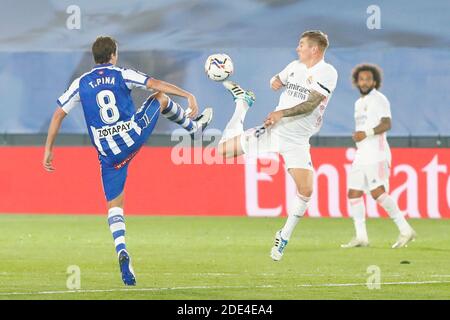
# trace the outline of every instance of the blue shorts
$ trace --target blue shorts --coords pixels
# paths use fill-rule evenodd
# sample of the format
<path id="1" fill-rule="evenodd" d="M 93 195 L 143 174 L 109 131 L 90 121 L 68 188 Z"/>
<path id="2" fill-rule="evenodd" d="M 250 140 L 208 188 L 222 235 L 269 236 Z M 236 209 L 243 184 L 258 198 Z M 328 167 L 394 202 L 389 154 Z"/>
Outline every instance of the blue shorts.
<path id="1" fill-rule="evenodd" d="M 160 102 L 155 98 L 149 97 L 144 103 L 134 116 L 134 120 L 141 129 L 141 133 L 139 137 L 132 146 L 127 149 L 122 151 L 118 156 L 110 157 L 99 155 L 103 188 L 107 201 L 111 201 L 117 197 L 123 192 L 127 176 L 128 166 L 130 162 L 149 138 L 158 120 L 160 111 Z"/>

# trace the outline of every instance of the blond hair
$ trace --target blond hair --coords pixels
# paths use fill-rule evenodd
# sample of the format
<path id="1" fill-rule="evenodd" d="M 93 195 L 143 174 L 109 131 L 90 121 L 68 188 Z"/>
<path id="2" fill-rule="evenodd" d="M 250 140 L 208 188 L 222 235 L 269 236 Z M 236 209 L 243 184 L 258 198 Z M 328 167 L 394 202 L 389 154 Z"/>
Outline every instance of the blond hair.
<path id="1" fill-rule="evenodd" d="M 328 36 L 324 33 L 322 31 L 316 30 L 309 30 L 302 33 L 301 38 L 308 38 L 309 41 L 311 41 L 319 47 L 322 52 L 325 52 L 329 45 Z"/>

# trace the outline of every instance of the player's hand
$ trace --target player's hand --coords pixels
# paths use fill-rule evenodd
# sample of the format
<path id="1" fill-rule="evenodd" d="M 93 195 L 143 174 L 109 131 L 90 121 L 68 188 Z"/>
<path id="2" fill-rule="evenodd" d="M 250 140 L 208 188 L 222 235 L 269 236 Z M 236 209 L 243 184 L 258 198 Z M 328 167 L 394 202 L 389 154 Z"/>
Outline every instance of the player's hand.
<path id="1" fill-rule="evenodd" d="M 355 132 L 354 132 L 352 137 L 354 142 L 359 142 L 365 139 L 366 137 L 366 135 L 364 131 L 357 131 Z"/>
<path id="2" fill-rule="evenodd" d="M 282 111 L 273 111 L 275 112 L 271 112 L 266 118 L 264 122 L 264 126 L 267 128 L 273 126 L 277 123 L 283 118 L 283 114 Z"/>
<path id="3" fill-rule="evenodd" d="M 198 107 L 196 99 L 194 95 L 189 95 L 188 100 L 189 111 L 190 111 L 187 115 L 188 117 L 192 119 L 196 117 L 198 113 Z"/>
<path id="4" fill-rule="evenodd" d="M 55 169 L 52 164 L 53 156 L 53 152 L 49 150 L 46 150 L 44 156 L 43 165 L 45 170 L 49 172 L 51 172 L 55 170 Z"/>
<path id="5" fill-rule="evenodd" d="M 278 76 L 276 76 L 272 78 L 270 82 L 271 88 L 275 91 L 279 90 L 280 89 L 284 86 L 280 79 L 279 80 Z"/>

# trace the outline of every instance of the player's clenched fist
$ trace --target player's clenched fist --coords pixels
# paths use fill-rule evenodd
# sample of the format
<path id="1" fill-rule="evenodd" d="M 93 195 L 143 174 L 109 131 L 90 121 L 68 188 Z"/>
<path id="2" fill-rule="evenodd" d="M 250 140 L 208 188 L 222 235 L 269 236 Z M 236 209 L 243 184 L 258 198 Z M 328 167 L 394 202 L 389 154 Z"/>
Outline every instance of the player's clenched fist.
<path id="1" fill-rule="evenodd" d="M 197 116 L 198 112 L 198 105 L 195 96 L 191 94 L 188 98 L 188 102 L 189 108 L 188 117 L 193 118 L 194 118 Z"/>
<path id="2" fill-rule="evenodd" d="M 277 90 L 281 89 L 284 85 L 283 84 L 277 75 L 272 78 L 270 82 L 271 88 L 276 91 Z"/>
<path id="3" fill-rule="evenodd" d="M 357 131 L 353 133 L 353 137 L 352 137 L 354 142 L 359 142 L 365 139 L 366 137 L 366 135 L 364 131 Z"/>
<path id="4" fill-rule="evenodd" d="M 275 112 L 271 112 L 266 118 L 264 122 L 264 126 L 267 128 L 275 125 L 276 123 L 280 121 L 283 116 L 283 113 L 280 111 L 273 111 Z"/>

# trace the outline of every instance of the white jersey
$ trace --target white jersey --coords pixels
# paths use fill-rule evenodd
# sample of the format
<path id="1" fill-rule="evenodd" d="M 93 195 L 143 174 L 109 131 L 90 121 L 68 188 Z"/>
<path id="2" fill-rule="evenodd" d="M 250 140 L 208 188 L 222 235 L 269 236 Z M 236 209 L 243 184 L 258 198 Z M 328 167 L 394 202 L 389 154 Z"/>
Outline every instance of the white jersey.
<path id="1" fill-rule="evenodd" d="M 355 111 L 354 115 L 355 119 L 355 131 L 365 131 L 369 129 L 372 129 L 380 124 L 382 118 L 391 118 L 390 104 L 387 98 L 380 92 L 375 89 L 373 89 L 369 94 L 359 98 L 355 103 Z M 353 164 L 362 165 L 372 164 L 386 160 L 390 163 L 391 159 L 391 155 L 385 132 L 364 139 L 356 144 L 357 150 Z"/>
<path id="2" fill-rule="evenodd" d="M 288 145 L 300 145 L 309 144 L 309 138 L 320 130 L 322 125 L 323 115 L 327 105 L 336 86 L 338 75 L 336 69 L 331 65 L 322 60 L 310 68 L 298 60 L 292 62 L 282 71 L 278 75 L 285 88 L 280 97 L 276 111 L 293 107 L 307 100 L 311 91 L 313 90 L 318 92 L 326 97 L 316 109 L 312 113 L 291 117 L 284 117 L 272 130 L 280 137 L 280 141 Z"/>

